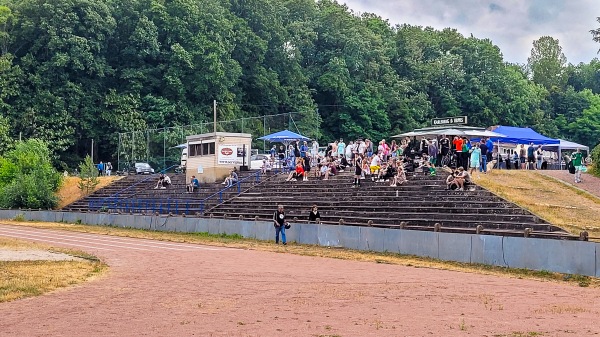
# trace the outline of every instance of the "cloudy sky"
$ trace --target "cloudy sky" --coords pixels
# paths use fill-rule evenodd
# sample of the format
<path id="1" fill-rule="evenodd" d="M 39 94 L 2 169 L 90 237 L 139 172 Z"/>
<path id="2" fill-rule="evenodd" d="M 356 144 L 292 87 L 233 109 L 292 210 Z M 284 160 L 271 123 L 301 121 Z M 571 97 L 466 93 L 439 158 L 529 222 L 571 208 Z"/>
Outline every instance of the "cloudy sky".
<path id="1" fill-rule="evenodd" d="M 392 25 L 403 23 L 424 26 L 431 26 L 437 29 L 448 27 L 455 28 L 465 36 L 473 35 L 478 38 L 488 38 L 498 45 L 503 53 L 506 61 L 518 63 L 526 63 L 531 51 L 533 41 L 544 35 L 558 38 L 569 63 L 589 62 L 595 57 L 600 57 L 597 53 L 600 48 L 600 44 L 594 42 L 589 31 L 600 27 L 596 19 L 600 14 L 600 0 L 454 0 L 450 1 L 438 0 L 337 0 L 341 3 L 345 3 L 355 12 L 371 12 L 389 20 Z"/>

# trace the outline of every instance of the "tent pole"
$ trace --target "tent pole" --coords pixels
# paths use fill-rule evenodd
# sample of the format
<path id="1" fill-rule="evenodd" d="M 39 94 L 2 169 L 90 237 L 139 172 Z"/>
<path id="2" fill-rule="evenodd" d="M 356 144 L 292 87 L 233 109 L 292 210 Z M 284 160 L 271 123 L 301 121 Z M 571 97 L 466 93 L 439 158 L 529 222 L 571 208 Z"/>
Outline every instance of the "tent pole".
<path id="1" fill-rule="evenodd" d="M 562 149 L 559 143 L 558 150 L 558 169 L 561 170 L 562 170 Z"/>

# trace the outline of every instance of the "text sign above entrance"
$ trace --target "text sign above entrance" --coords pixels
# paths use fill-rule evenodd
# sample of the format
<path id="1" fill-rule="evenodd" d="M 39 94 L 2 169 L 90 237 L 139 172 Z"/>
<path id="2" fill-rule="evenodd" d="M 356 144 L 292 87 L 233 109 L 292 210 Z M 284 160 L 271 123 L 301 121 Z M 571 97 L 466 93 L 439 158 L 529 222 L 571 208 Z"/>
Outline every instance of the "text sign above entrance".
<path id="1" fill-rule="evenodd" d="M 467 124 L 467 116 L 456 116 L 458 117 L 437 118 L 432 119 L 432 125 L 435 126 L 446 125 L 450 125 Z"/>

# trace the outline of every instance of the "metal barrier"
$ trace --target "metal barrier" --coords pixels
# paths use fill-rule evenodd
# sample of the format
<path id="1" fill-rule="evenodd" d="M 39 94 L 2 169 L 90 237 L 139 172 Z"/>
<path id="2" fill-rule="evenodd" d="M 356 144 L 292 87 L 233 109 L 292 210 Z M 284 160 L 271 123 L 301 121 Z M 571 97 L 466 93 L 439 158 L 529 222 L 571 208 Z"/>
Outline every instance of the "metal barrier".
<path id="1" fill-rule="evenodd" d="M 111 196 L 100 200 L 93 200 L 89 201 L 89 209 L 92 211 L 100 211 L 130 213 L 164 213 L 185 214 L 185 215 L 197 213 L 204 214 L 208 203 L 218 198 L 218 203 L 223 203 L 223 194 L 235 188 L 235 195 L 241 194 L 242 190 L 242 183 L 254 180 L 254 184 L 260 182 L 262 172 L 258 171 L 243 179 L 239 180 L 231 186 L 226 187 L 211 195 L 201 200 L 185 198 L 169 198 L 163 201 L 154 199 L 120 198 L 119 195 L 122 191 L 118 192 Z M 148 179 L 145 179 L 123 190 L 124 191 Z"/>

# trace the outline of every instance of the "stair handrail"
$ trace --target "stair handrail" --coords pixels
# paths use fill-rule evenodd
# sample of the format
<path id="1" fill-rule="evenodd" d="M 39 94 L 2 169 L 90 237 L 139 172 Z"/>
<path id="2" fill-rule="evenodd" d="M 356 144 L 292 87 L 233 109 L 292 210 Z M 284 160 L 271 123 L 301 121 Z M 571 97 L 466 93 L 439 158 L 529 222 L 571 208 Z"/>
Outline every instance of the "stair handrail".
<path id="1" fill-rule="evenodd" d="M 148 177 L 137 182 L 121 190 L 116 192 L 111 195 L 100 200 L 90 200 L 88 205 L 90 210 L 93 210 L 94 208 L 99 209 L 103 208 L 107 202 L 110 204 L 112 200 L 112 203 L 119 201 L 119 195 L 134 187 L 146 182 L 152 178 L 155 178 L 150 174 Z M 164 173 L 173 168 L 180 166 L 178 165 L 173 165 L 158 172 L 163 175 Z"/>

